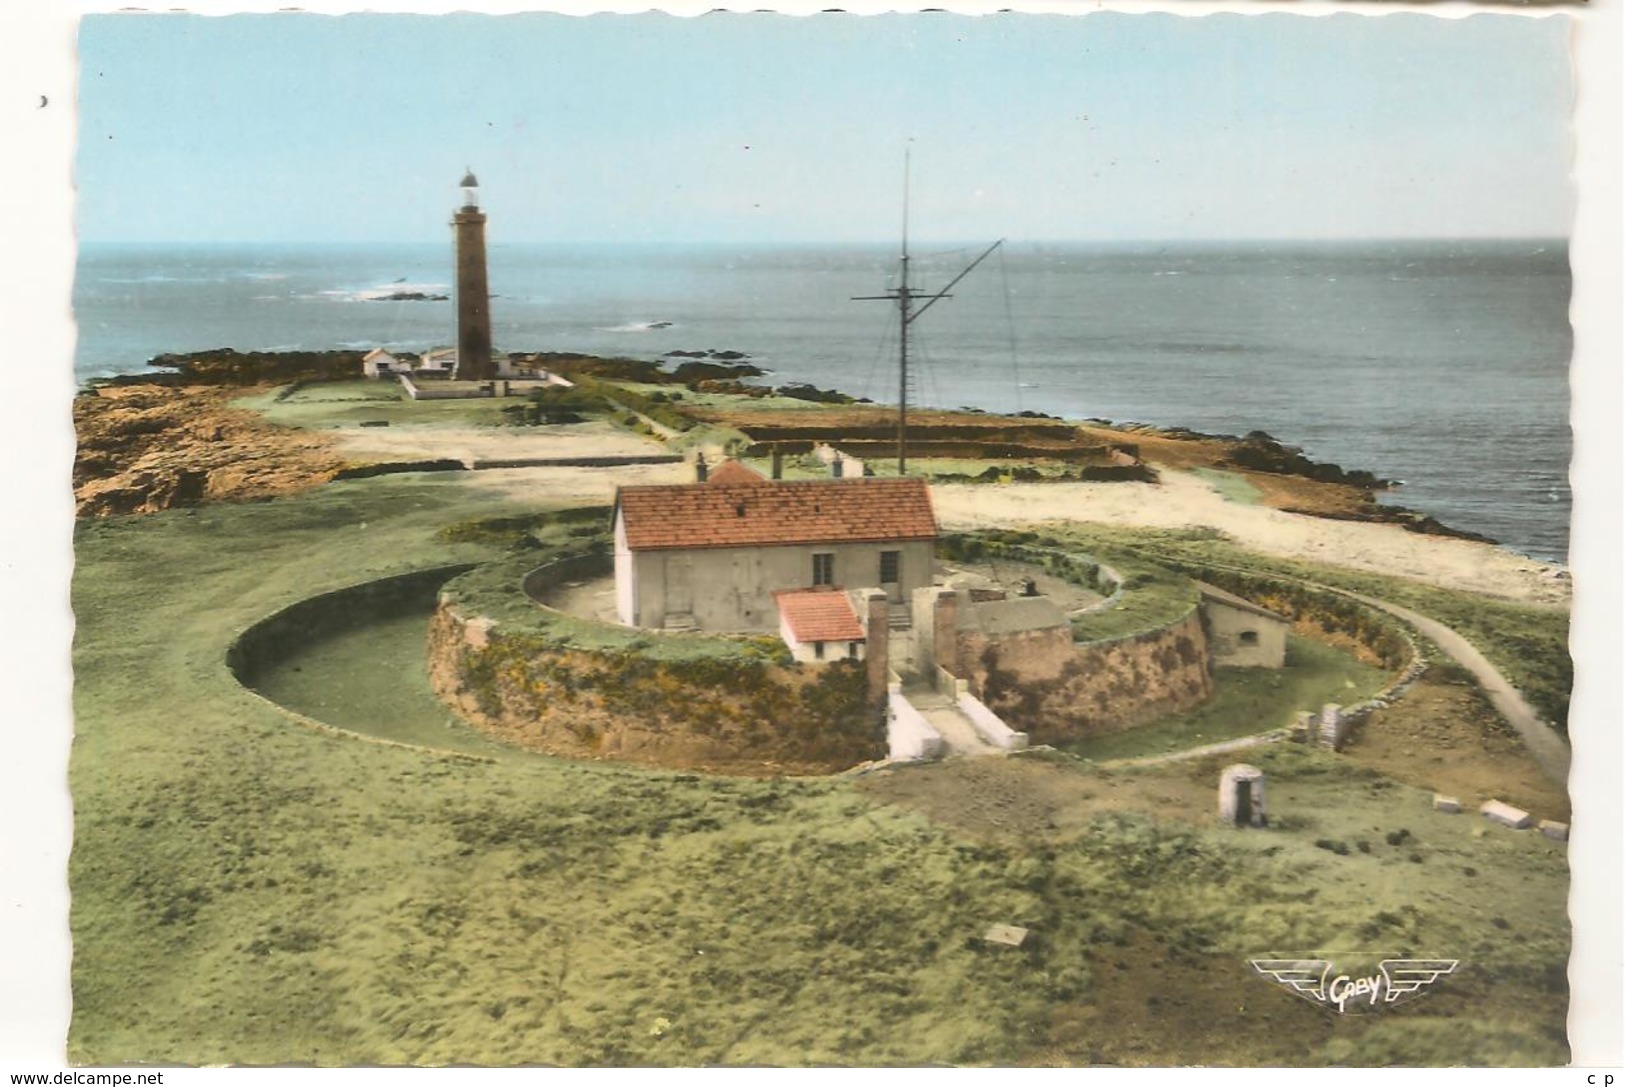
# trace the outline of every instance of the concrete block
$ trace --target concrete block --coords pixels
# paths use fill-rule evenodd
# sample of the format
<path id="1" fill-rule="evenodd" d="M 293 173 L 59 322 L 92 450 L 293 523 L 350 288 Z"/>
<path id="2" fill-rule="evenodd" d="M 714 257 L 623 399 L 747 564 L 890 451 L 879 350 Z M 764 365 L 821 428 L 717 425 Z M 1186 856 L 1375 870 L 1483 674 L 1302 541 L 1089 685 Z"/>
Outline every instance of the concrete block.
<path id="1" fill-rule="evenodd" d="M 1492 821 L 1514 829 L 1527 829 L 1532 823 L 1529 813 L 1497 800 L 1485 801 L 1480 810 L 1482 815 Z"/>
<path id="2" fill-rule="evenodd" d="M 1027 928 L 1003 924 L 995 924 L 990 927 L 984 937 L 985 942 L 1004 946 L 1019 947 L 1024 941 L 1028 932 Z"/>
<path id="3" fill-rule="evenodd" d="M 1433 801 L 1433 808 L 1437 811 L 1452 814 L 1461 812 L 1461 805 L 1458 798 L 1435 794 Z"/>
<path id="4" fill-rule="evenodd" d="M 1541 820 L 1538 825 L 1539 832 L 1550 839 L 1561 841 L 1567 841 L 1569 836 L 1569 828 L 1567 823 L 1551 820 Z"/>

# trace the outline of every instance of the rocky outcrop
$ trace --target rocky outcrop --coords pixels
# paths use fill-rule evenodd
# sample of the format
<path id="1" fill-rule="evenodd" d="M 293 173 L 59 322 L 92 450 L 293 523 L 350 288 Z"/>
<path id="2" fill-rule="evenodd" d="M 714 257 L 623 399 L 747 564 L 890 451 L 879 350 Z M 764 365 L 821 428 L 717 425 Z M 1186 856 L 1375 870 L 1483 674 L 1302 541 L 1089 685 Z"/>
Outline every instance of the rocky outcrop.
<path id="1" fill-rule="evenodd" d="M 239 351 L 228 347 L 195 352 L 157 355 L 147 365 L 174 370 L 178 384 L 256 385 L 261 384 L 283 384 L 295 381 L 338 380 L 363 377 L 363 352 L 359 350 L 301 351 Z"/>
<path id="2" fill-rule="evenodd" d="M 1391 481 L 1383 480 L 1364 470 L 1346 470 L 1337 464 L 1315 462 L 1304 456 L 1300 448 L 1283 444 L 1264 431 L 1252 431 L 1234 443 L 1229 450 L 1227 460 L 1230 465 L 1255 471 L 1302 476 L 1320 482 L 1345 484 L 1367 489 L 1384 489 L 1391 486 Z"/>
<path id="3" fill-rule="evenodd" d="M 264 498 L 299 491 L 331 479 L 345 464 L 328 438 L 313 433 L 269 426 L 252 412 L 229 407 L 226 400 L 242 390 L 147 385 L 105 389 L 76 398 L 72 409 L 78 442 L 73 478 L 78 515 L 86 517 L 147 513 L 219 500 Z"/>
<path id="4" fill-rule="evenodd" d="M 378 295 L 367 295 L 367 301 L 426 301 L 437 302 L 450 300 L 450 295 L 418 291 L 396 291 Z"/>

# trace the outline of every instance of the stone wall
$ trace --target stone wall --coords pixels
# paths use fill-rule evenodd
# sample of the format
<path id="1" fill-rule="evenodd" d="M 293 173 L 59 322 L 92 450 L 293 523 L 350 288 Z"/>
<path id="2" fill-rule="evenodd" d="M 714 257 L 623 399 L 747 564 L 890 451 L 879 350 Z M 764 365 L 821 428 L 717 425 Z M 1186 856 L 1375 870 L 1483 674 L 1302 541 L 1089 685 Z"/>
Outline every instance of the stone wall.
<path id="1" fill-rule="evenodd" d="M 312 641 L 381 621 L 415 613 L 427 615 L 434 605 L 438 591 L 448 580 L 473 568 L 467 563 L 432 568 L 366 582 L 302 599 L 262 619 L 244 631 L 228 646 L 226 665 L 241 684 L 253 689 L 264 668 L 309 645 Z"/>
<path id="2" fill-rule="evenodd" d="M 1201 616 L 1194 609 L 1182 619 L 1159 629 L 1105 642 L 1074 644 L 1069 628 L 1051 628 L 991 636 L 978 631 L 961 631 L 955 641 L 956 664 L 950 669 L 967 681 L 972 693 L 1012 726 L 1025 730 L 1035 744 L 1079 739 L 1132 727 L 1198 705 L 1214 692 Z"/>
<path id="3" fill-rule="evenodd" d="M 866 663 L 858 661 L 813 665 L 792 664 L 748 646 L 708 649 L 696 642 L 690 655 L 674 651 L 675 642 L 648 653 L 635 647 L 585 648 L 537 631 L 510 629 L 481 616 L 464 614 L 453 598 L 442 599 L 430 627 L 429 666 L 432 688 L 467 720 L 502 741 L 551 754 L 744 774 L 829 773 L 887 755 L 884 713 L 870 697 Z M 695 635 L 650 635 L 654 638 L 697 639 Z"/>

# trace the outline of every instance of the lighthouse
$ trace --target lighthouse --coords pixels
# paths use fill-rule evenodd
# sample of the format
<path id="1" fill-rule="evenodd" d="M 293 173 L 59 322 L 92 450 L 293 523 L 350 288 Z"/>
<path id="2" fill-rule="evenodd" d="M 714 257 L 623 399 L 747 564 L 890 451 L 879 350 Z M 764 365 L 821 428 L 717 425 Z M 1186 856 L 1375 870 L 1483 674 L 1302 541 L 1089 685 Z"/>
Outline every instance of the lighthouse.
<path id="1" fill-rule="evenodd" d="M 478 181 L 470 170 L 462 179 L 463 202 L 453 218 L 456 251 L 457 363 L 456 377 L 465 380 L 490 380 L 497 376 L 493 358 L 484 234 L 486 217 L 479 209 Z"/>

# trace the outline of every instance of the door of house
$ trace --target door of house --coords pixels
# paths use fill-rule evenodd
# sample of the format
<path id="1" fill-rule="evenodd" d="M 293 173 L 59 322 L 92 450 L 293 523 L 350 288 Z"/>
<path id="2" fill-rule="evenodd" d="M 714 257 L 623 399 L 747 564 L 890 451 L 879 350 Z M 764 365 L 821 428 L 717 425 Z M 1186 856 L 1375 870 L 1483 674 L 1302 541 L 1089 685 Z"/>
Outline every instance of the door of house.
<path id="1" fill-rule="evenodd" d="M 897 604 L 903 601 L 901 582 L 901 552 L 896 550 L 880 551 L 879 562 L 878 580 L 890 603 Z"/>
<path id="2" fill-rule="evenodd" d="M 689 615 L 693 611 L 692 556 L 673 553 L 666 557 L 666 614 Z"/>

